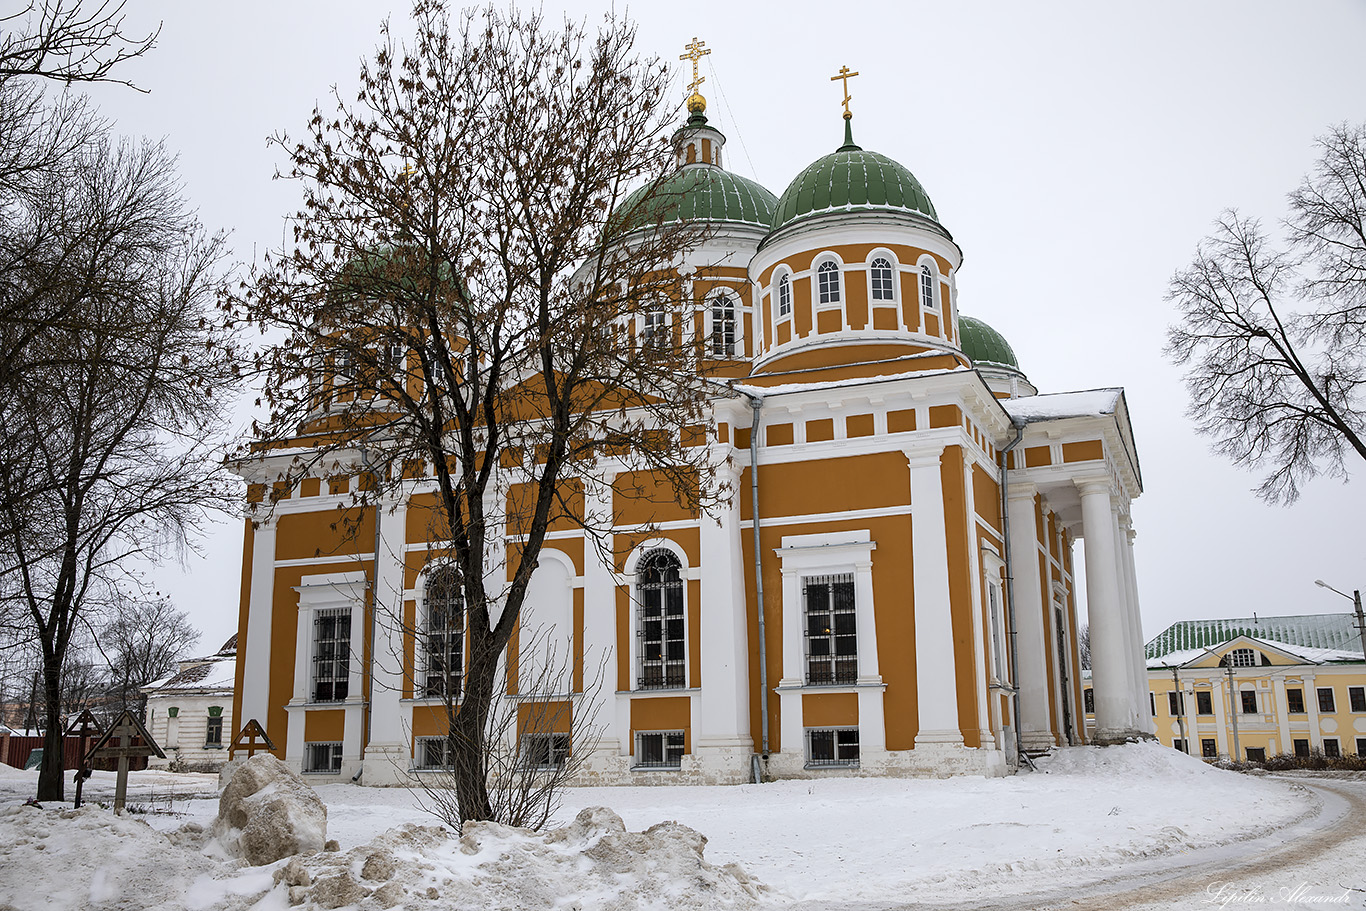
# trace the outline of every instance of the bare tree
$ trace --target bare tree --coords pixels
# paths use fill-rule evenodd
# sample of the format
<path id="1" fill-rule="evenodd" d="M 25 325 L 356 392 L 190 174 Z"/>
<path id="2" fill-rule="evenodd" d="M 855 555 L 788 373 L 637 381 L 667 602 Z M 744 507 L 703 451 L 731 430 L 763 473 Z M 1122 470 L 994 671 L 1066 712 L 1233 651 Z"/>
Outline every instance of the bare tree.
<path id="1" fill-rule="evenodd" d="M 668 143 L 667 68 L 635 55 L 633 26 L 609 15 L 595 36 L 573 23 L 551 31 L 538 15 L 487 10 L 452 23 L 443 2 L 417 0 L 414 39 L 401 45 L 385 24 L 374 60 L 363 63 L 355 103 L 338 96 L 336 112 L 315 111 L 303 142 L 276 137 L 291 162 L 286 175 L 304 184 L 304 204 L 295 221 L 295 242 L 256 274 L 242 296 L 242 313 L 289 339 L 263 356 L 270 418 L 258 428 L 263 439 L 305 449 L 285 480 L 309 473 L 363 472 L 362 500 L 420 492 L 433 504 L 432 560 L 451 567 L 459 580 L 466 642 L 461 698 L 448 707 L 460 820 L 496 817 L 487 786 L 489 721 L 500 659 L 514 631 L 548 531 L 556 523 L 611 525 L 611 517 L 587 514 L 585 496 L 607 468 L 650 470 L 638 493 L 703 511 L 718 497 L 708 447 L 681 444 L 706 438 L 710 382 L 698 367 L 702 340 L 690 331 L 684 254 L 701 239 L 701 228 L 665 219 L 656 181 L 674 168 Z M 621 210 L 632 185 L 646 186 L 639 209 Z"/>
<path id="2" fill-rule="evenodd" d="M 1256 492 L 1270 503 L 1293 503 L 1302 484 L 1320 474 L 1346 478 L 1348 458 L 1366 459 L 1366 337 L 1366 145 L 1366 127 L 1339 126 L 1319 141 L 1322 154 L 1316 170 L 1291 197 L 1287 250 L 1276 249 L 1258 222 L 1228 211 L 1217 223 L 1216 232 L 1202 242 L 1191 265 L 1173 278 L 1168 297 L 1176 303 L 1180 320 L 1169 329 L 1166 351 L 1175 363 L 1189 367 L 1186 377 L 1196 429 L 1214 438 L 1214 449 L 1240 466 L 1269 470 Z"/>
<path id="3" fill-rule="evenodd" d="M 66 0 L 30 0 L 23 9 L 0 17 L 0 28 L 5 36 L 0 41 L 0 80 L 16 77 L 38 77 L 65 83 L 117 82 L 132 87 L 132 82 L 111 76 L 114 67 L 151 49 L 159 36 L 160 28 L 143 37 L 132 37 L 125 32 L 124 19 L 125 0 L 85 3 Z"/>
<path id="4" fill-rule="evenodd" d="M 34 196 L 45 204 L 28 209 L 12 233 L 34 238 L 31 266 L 13 276 L 29 297 L 55 301 L 50 309 L 70 317 L 38 328 L 25 346 L 34 355 L 30 369 L 0 387 L 0 427 L 7 449 L 0 467 L 0 598 L 23 611 L 41 651 L 47 744 L 39 782 L 40 799 L 62 799 L 63 674 L 82 628 L 138 584 L 133 564 L 162 556 L 198 526 L 209 508 L 231 505 L 233 489 L 215 456 L 214 435 L 237 378 L 226 335 L 216 314 L 222 239 L 205 235 L 181 199 L 171 158 L 159 145 L 101 139 L 82 148 L 72 164 L 75 180 L 64 173 L 39 174 Z"/>
<path id="5" fill-rule="evenodd" d="M 162 596 L 146 599 L 125 597 L 94 638 L 97 647 L 107 664 L 108 685 L 105 692 L 120 709 L 134 709 L 140 717 L 146 700 L 141 691 L 142 687 L 173 672 L 180 661 L 200 639 L 200 633 L 191 623 L 186 613 L 175 609 L 170 600 Z"/>
<path id="6" fill-rule="evenodd" d="M 1085 670 L 1091 670 L 1091 654 L 1089 628 L 1089 623 L 1082 626 L 1078 636 L 1078 649 L 1081 668 Z"/>

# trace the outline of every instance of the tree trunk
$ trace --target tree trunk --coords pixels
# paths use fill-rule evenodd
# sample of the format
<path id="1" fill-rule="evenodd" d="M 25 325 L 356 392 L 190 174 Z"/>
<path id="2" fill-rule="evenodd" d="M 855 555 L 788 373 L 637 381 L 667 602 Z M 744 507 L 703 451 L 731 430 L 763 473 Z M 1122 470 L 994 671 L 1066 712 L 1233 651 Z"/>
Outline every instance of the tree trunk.
<path id="1" fill-rule="evenodd" d="M 38 801 L 64 801 L 64 732 L 61 713 L 60 668 L 44 657 L 44 691 L 46 711 L 46 729 L 44 735 L 44 752 L 41 764 L 37 796 Z"/>
<path id="2" fill-rule="evenodd" d="M 493 811 L 487 789 L 486 741 L 488 716 L 491 708 L 497 665 L 497 651 L 472 644 L 465 693 L 452 722 L 455 734 L 452 744 L 452 757 L 461 821 L 493 819 Z"/>

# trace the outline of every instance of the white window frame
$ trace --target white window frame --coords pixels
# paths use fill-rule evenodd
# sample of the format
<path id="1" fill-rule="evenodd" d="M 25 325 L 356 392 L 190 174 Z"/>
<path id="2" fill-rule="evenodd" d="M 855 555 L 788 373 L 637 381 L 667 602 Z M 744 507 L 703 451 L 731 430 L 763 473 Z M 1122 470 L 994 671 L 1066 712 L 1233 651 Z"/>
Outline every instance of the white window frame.
<path id="1" fill-rule="evenodd" d="M 291 704 L 298 705 L 313 704 L 314 686 L 313 666 L 315 625 L 315 614 L 321 610 L 349 609 L 351 613 L 351 630 L 348 667 L 348 689 L 346 699 L 320 704 L 330 706 L 357 705 L 363 702 L 363 671 L 359 644 L 365 617 L 364 605 L 369 583 L 364 571 L 349 572 L 302 577 L 300 585 L 294 589 L 299 595 L 296 643 L 294 692 Z"/>
<path id="2" fill-rule="evenodd" d="M 854 573 L 846 572 L 829 574 L 803 575 L 801 580 L 802 592 L 804 651 L 803 673 L 805 685 L 810 687 L 854 685 L 858 681 L 857 597 Z M 814 605 L 830 616 L 833 624 L 816 635 L 812 633 L 813 587 L 826 586 L 824 602 Z M 855 625 L 852 633 L 840 631 L 839 620 L 842 615 Z M 847 586 L 848 609 L 841 609 L 841 597 L 836 590 Z M 852 638 L 853 655 L 841 657 L 838 647 L 849 644 Z M 841 674 L 841 664 L 847 662 L 851 656 L 854 665 L 852 674 Z M 813 664 L 829 674 L 829 679 L 813 679 L 826 674 L 812 674 Z M 815 654 L 817 643 L 823 643 L 822 654 Z"/>
<path id="3" fill-rule="evenodd" d="M 987 609 L 990 666 L 988 675 L 992 684 L 1006 686 L 1010 685 L 1010 678 L 1006 637 L 1006 623 L 1003 582 L 1005 564 L 1000 555 L 990 545 L 983 545 L 980 553 L 983 575 L 985 582 L 984 593 Z"/>
<path id="4" fill-rule="evenodd" d="M 917 264 L 917 293 L 920 300 L 921 309 L 936 313 L 945 312 L 939 300 L 942 296 L 940 286 L 941 279 L 937 264 L 931 257 L 921 257 Z M 929 279 L 930 295 L 925 295 L 926 279 Z M 941 323 L 941 335 L 945 329 Z"/>
<path id="5" fill-rule="evenodd" d="M 734 289 L 727 287 L 713 290 L 704 301 L 707 332 L 706 339 L 707 350 L 710 357 L 720 359 L 734 359 L 743 358 L 742 320 L 742 309 L 739 293 Z M 716 309 L 724 309 L 728 304 L 730 311 L 731 335 L 730 352 L 718 351 L 715 344 L 717 328 Z"/>
<path id="6" fill-rule="evenodd" d="M 642 542 L 632 551 L 624 565 L 624 580 L 629 587 L 631 605 L 629 639 L 631 650 L 631 690 L 650 693 L 686 690 L 690 683 L 691 649 L 689 616 L 690 606 L 690 580 L 701 577 L 696 569 L 690 566 L 686 552 L 678 543 L 669 538 L 658 537 Z M 642 605 L 638 599 L 639 585 L 638 571 L 641 561 L 654 550 L 668 550 L 678 560 L 683 600 L 683 670 L 684 680 L 682 686 L 655 687 L 641 688 L 640 682 L 644 675 L 640 644 L 642 636 L 641 621 Z"/>
<path id="7" fill-rule="evenodd" d="M 832 253 L 822 253 L 816 257 L 811 266 L 811 285 L 813 313 L 813 331 L 816 331 L 814 313 L 837 310 L 843 312 L 847 296 L 845 285 L 846 285 L 845 265 L 839 257 Z M 821 302 L 821 278 L 823 268 L 826 274 L 834 274 L 836 282 L 836 300 Z"/>
<path id="8" fill-rule="evenodd" d="M 781 268 L 775 271 L 772 288 L 772 304 L 775 315 L 774 321 L 775 325 L 780 322 L 792 319 L 793 311 L 793 284 L 791 271 L 785 268 Z M 786 284 L 786 301 L 783 300 L 784 280 Z"/>
<path id="9" fill-rule="evenodd" d="M 1324 714 L 1336 714 L 1337 711 L 1334 687 L 1330 686 L 1321 686 L 1316 688 L 1316 704 L 1318 708 L 1318 712 Z M 1328 698 L 1332 706 L 1326 709 L 1323 705 L 1323 693 L 1328 692 Z"/>
<path id="10" fill-rule="evenodd" d="M 640 338 L 641 348 L 658 351 L 665 351 L 672 347 L 670 314 L 664 306 L 660 304 L 645 311 L 642 315 L 642 326 Z"/>
<path id="11" fill-rule="evenodd" d="M 1232 649 L 1227 656 L 1227 666 L 1238 668 L 1254 668 L 1259 666 L 1258 654 L 1254 649 L 1243 647 Z"/>
<path id="12" fill-rule="evenodd" d="M 459 571 L 453 565 L 426 567 L 422 575 L 422 589 L 420 593 L 420 609 L 419 639 L 417 652 L 421 675 L 421 686 L 414 686 L 414 697 L 418 699 L 435 699 L 444 700 L 444 693 L 439 689 L 434 693 L 429 677 L 432 672 L 430 640 L 432 633 L 429 594 L 433 573 L 450 571 L 455 574 L 461 603 L 461 623 L 458 631 L 452 631 L 459 639 L 459 657 L 461 666 L 457 675 L 459 690 L 453 699 L 457 704 L 464 696 L 464 670 L 468 659 L 465 639 L 467 627 L 467 612 L 463 600 L 463 586 L 459 586 Z"/>
<path id="13" fill-rule="evenodd" d="M 1353 713 L 1359 713 L 1366 712 L 1366 687 L 1360 686 L 1348 686 L 1349 706 L 1349 711 Z"/>
<path id="14" fill-rule="evenodd" d="M 897 258 L 888 250 L 879 248 L 872 251 L 865 263 L 867 291 L 870 309 L 869 318 L 869 328 L 873 327 L 871 308 L 896 308 L 899 312 L 901 296 L 900 267 Z M 891 287 L 892 297 L 888 299 L 879 299 L 875 298 L 874 265 L 879 260 L 888 261 L 891 272 Z M 902 322 L 899 316 L 898 325 Z"/>

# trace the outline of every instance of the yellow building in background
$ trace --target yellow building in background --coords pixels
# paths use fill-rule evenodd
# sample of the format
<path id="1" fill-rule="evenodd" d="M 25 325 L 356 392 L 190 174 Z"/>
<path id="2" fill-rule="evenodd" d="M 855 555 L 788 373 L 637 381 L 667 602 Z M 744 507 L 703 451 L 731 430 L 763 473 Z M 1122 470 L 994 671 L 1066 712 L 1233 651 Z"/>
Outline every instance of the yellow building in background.
<path id="1" fill-rule="evenodd" d="M 1258 761 L 1286 752 L 1304 756 L 1316 750 L 1329 758 L 1352 754 L 1366 755 L 1366 664 L 1353 614 L 1336 614 L 1187 621 L 1172 625 L 1146 645 L 1151 709 L 1159 742 L 1207 759 Z"/>

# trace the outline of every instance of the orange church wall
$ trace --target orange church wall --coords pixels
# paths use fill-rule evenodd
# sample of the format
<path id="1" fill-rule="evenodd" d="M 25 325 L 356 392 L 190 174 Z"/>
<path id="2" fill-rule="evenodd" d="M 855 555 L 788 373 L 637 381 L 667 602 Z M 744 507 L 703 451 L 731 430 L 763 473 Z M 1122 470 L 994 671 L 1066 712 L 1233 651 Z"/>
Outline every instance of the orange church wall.
<path id="1" fill-rule="evenodd" d="M 802 462 L 762 465 L 760 480 L 761 507 L 765 524 L 783 516 L 839 512 L 907 504 L 909 500 L 909 473 L 905 456 L 899 451 Z M 751 498 L 745 493 L 740 502 L 742 521 L 751 519 Z"/>
<path id="2" fill-rule="evenodd" d="M 857 694 L 851 693 L 838 693 L 822 694 L 804 693 L 802 699 L 803 727 L 829 727 L 856 726 L 859 720 Z"/>
<path id="3" fill-rule="evenodd" d="M 834 440 L 834 419 L 827 418 L 805 422 L 806 442 L 819 442 Z"/>
<path id="4" fill-rule="evenodd" d="M 242 717 L 241 695 L 243 691 L 244 674 L 247 658 L 247 631 L 254 547 L 254 529 L 252 520 L 244 520 L 242 565 L 240 579 L 238 634 L 238 648 L 234 672 L 234 687 L 232 709 L 234 730 L 231 732 L 234 740 L 242 728 L 250 720 Z M 278 757 L 282 751 L 277 751 Z"/>
<path id="5" fill-rule="evenodd" d="M 941 428 L 958 426 L 962 419 L 962 411 L 955 405 L 943 405 L 939 406 L 931 406 L 928 410 L 928 420 L 930 428 Z"/>
<path id="6" fill-rule="evenodd" d="M 444 705 L 415 705 L 412 709 L 412 736 L 415 746 L 417 738 L 447 736 L 449 732 L 449 722 Z"/>
<path id="7" fill-rule="evenodd" d="M 872 414 L 862 414 L 858 415 L 850 415 L 845 418 L 846 428 L 846 437 L 851 438 L 872 436 L 874 432 L 874 420 Z"/>
<path id="8" fill-rule="evenodd" d="M 792 423 L 771 424 L 766 428 L 765 437 L 766 446 L 774 446 L 791 445 L 794 441 L 794 429 Z"/>
<path id="9" fill-rule="evenodd" d="M 696 567 L 700 565 L 700 532 L 696 525 L 690 527 L 676 528 L 646 532 L 618 533 L 613 536 L 613 548 L 615 568 L 618 573 L 624 573 L 626 560 L 630 554 L 648 540 L 663 538 L 671 541 L 681 547 L 687 557 L 689 567 Z"/>
<path id="10" fill-rule="evenodd" d="M 812 304 L 812 282 L 810 278 L 794 279 L 792 283 L 793 297 L 793 304 L 792 325 L 796 337 L 803 338 L 810 335 L 813 327 Z"/>
<path id="11" fill-rule="evenodd" d="M 572 703 L 566 700 L 556 701 L 536 702 L 519 705 L 517 711 L 517 731 L 519 739 L 523 735 L 531 733 L 570 733 L 572 729 Z"/>
<path id="12" fill-rule="evenodd" d="M 1092 460 L 1100 460 L 1104 458 L 1103 444 L 1098 440 L 1091 440 L 1082 442 L 1064 443 L 1062 447 L 1063 462 L 1067 463 Z"/>
<path id="13" fill-rule="evenodd" d="M 373 552 L 375 531 L 373 509 L 364 507 L 352 507 L 344 509 L 321 509 L 314 512 L 283 514 L 277 518 L 276 560 L 307 559 Z"/>
<path id="14" fill-rule="evenodd" d="M 887 411 L 888 433 L 910 432 L 916 430 L 916 414 L 914 409 Z"/>
<path id="15" fill-rule="evenodd" d="M 301 497 L 317 497 L 320 493 L 321 483 L 321 479 L 316 477 L 306 477 L 301 480 L 299 487 Z"/>
<path id="16" fill-rule="evenodd" d="M 548 531 L 568 531 L 581 527 L 584 506 L 581 482 L 576 479 L 559 482 L 556 495 L 550 506 Z M 531 483 L 517 483 L 510 486 L 506 499 L 507 533 L 511 535 L 524 535 L 528 533 L 539 493 L 539 486 Z"/>
<path id="17" fill-rule="evenodd" d="M 613 483 L 613 502 L 614 524 L 618 526 L 629 526 L 694 519 L 698 514 L 678 502 L 672 486 L 663 478 L 650 471 L 634 471 L 618 474 Z"/>
<path id="18" fill-rule="evenodd" d="M 842 313 L 836 309 L 817 311 L 816 318 L 816 329 L 818 334 L 829 334 L 841 331 L 844 327 Z"/>
<path id="19" fill-rule="evenodd" d="M 1000 534 L 1002 528 L 1000 509 L 1000 486 L 980 465 L 974 464 L 972 472 L 973 498 L 976 514 L 984 520 Z"/>
<path id="20" fill-rule="evenodd" d="M 343 740 L 345 724 L 345 711 L 340 709 L 331 709 L 306 711 L 304 718 L 304 742 L 338 742 Z"/>
<path id="21" fill-rule="evenodd" d="M 684 752 L 692 753 L 691 730 L 691 700 L 686 695 L 677 697 L 635 698 L 630 701 L 630 749 L 634 756 L 635 735 L 636 731 L 677 730 L 684 730 Z"/>

